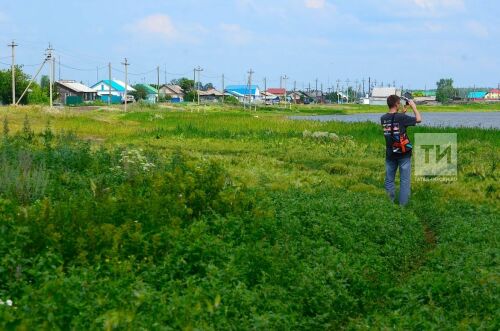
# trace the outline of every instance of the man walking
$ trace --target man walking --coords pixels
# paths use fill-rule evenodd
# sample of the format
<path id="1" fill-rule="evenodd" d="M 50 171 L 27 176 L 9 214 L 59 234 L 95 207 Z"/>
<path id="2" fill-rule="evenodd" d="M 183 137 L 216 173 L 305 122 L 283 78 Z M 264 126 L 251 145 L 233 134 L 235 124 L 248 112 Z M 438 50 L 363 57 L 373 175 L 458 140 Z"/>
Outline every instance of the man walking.
<path id="1" fill-rule="evenodd" d="M 400 113 L 401 103 L 401 97 L 394 95 L 388 96 L 387 103 L 389 108 L 389 112 L 381 117 L 381 123 L 384 129 L 384 134 L 386 142 L 386 166 L 385 187 L 387 194 L 394 203 L 395 197 L 395 178 L 398 167 L 400 172 L 400 181 L 399 204 L 406 207 L 409 201 L 411 190 L 411 164 L 412 146 L 407 134 L 407 127 L 414 126 L 422 121 L 422 117 L 413 100 L 406 99 L 406 106 L 402 107 L 402 111 Z M 416 116 L 414 117 L 406 115 L 409 105 Z"/>

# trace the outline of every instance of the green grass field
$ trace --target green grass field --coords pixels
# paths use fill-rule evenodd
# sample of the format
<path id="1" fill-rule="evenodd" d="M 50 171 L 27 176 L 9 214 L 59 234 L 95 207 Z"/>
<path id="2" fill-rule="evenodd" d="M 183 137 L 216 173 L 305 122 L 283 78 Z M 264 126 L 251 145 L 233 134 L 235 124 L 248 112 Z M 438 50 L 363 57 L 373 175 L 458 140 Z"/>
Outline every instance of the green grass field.
<path id="1" fill-rule="evenodd" d="M 331 105 L 322 105 L 312 104 L 310 105 L 292 105 L 286 109 L 285 105 L 277 106 L 267 106 L 260 109 L 263 110 L 278 112 L 285 112 L 293 114 L 301 113 L 306 114 L 315 114 L 322 115 L 337 114 L 342 115 L 362 113 L 383 113 L 387 111 L 387 106 L 374 106 L 357 104 Z M 495 112 L 500 111 L 500 102 L 495 103 L 481 103 L 461 104 L 439 105 L 419 105 L 418 108 L 423 112 Z"/>
<path id="2" fill-rule="evenodd" d="M 275 109 L 246 112 L 229 107 L 204 106 L 154 107 L 133 106 L 127 114 L 116 109 L 85 111 L 0 108 L 0 119 L 7 118 L 0 149 L 0 329 L 85 330 L 100 329 L 147 330 L 357 330 L 380 329 L 424 330 L 498 330 L 500 326 L 499 300 L 499 151 L 500 135 L 499 130 L 414 128 L 410 134 L 426 132 L 457 132 L 459 142 L 459 175 L 456 183 L 414 182 L 412 200 L 406 210 L 391 204 L 385 196 L 383 185 L 385 145 L 379 126 L 368 123 L 325 123 L 287 120 L 288 113 L 333 113 L 331 108 L 306 107 L 290 112 Z M 305 130 L 336 132 L 338 139 L 315 139 L 303 135 Z M 334 112 L 347 113 L 365 111 L 357 107 L 334 107 Z M 477 106 L 474 111 L 499 110 Z"/>

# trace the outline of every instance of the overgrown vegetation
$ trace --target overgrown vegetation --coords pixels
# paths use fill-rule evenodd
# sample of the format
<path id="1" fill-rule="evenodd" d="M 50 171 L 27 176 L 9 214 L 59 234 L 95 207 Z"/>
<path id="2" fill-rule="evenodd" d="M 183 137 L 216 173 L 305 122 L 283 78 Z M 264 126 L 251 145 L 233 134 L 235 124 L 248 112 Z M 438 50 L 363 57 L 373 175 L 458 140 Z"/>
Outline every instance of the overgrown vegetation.
<path id="1" fill-rule="evenodd" d="M 273 111 L 253 113 L 205 108 L 203 112 L 169 111 L 153 108 L 137 108 L 131 113 L 105 111 L 48 113 L 30 110 L 29 118 L 22 109 L 5 113 L 0 154 L 0 329 L 195 329 L 212 330 L 239 329 L 288 330 L 355 329 L 498 329 L 500 318 L 498 314 L 498 153 L 499 133 L 494 130 L 457 129 L 460 145 L 460 181 L 449 183 L 415 183 L 412 203 L 405 211 L 387 201 L 382 188 L 384 145 L 378 126 L 367 123 L 349 124 L 290 121 Z M 430 132 L 428 128 L 417 128 L 413 132 Z"/>

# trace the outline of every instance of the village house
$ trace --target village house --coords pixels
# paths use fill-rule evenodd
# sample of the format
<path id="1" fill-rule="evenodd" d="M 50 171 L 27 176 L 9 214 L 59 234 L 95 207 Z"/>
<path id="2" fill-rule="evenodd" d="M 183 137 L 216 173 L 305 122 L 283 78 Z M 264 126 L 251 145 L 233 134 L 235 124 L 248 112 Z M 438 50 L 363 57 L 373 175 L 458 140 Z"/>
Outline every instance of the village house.
<path id="1" fill-rule="evenodd" d="M 261 97 L 263 101 L 267 104 L 277 104 L 281 102 L 280 97 L 267 91 L 263 91 L 262 93 L 261 91 Z"/>
<path id="2" fill-rule="evenodd" d="M 62 104 L 67 105 L 74 105 L 95 101 L 97 97 L 97 90 L 90 88 L 83 84 L 72 80 L 61 80 L 56 82 L 55 83 L 55 88 L 59 96 L 59 100 Z"/>
<path id="3" fill-rule="evenodd" d="M 250 102 L 254 102 L 261 98 L 261 93 L 259 87 L 256 85 L 233 85 L 231 86 L 227 86 L 225 90 L 226 94 L 233 96 L 239 100 L 240 102 L 244 102 L 250 100 Z"/>
<path id="4" fill-rule="evenodd" d="M 136 84 L 135 87 L 136 90 L 141 88 L 145 90 L 147 94 L 144 100 L 145 102 L 153 104 L 157 102 L 158 98 L 158 90 L 150 85 L 148 84 Z"/>
<path id="5" fill-rule="evenodd" d="M 398 89 L 394 87 L 374 87 L 372 90 L 371 95 L 369 98 L 369 104 L 372 105 L 387 105 L 387 99 L 390 95 L 394 95 L 401 96 L 402 94 L 401 89 Z"/>
<path id="6" fill-rule="evenodd" d="M 111 93 L 111 103 L 121 103 L 125 95 L 125 83 L 119 80 L 113 79 L 115 80 L 102 80 L 92 86 L 91 88 L 96 90 L 98 95 L 102 101 L 107 102 Z M 136 90 L 131 86 L 127 84 L 127 93 L 135 92 Z"/>
<path id="7" fill-rule="evenodd" d="M 485 99 L 490 101 L 493 100 L 500 100 L 500 89 L 493 89 L 489 91 L 485 98 Z"/>
<path id="8" fill-rule="evenodd" d="M 207 102 L 217 102 L 221 100 L 224 95 L 223 93 L 215 89 L 210 89 L 206 91 L 198 91 L 200 99 L 200 101 Z"/>
<path id="9" fill-rule="evenodd" d="M 475 101 L 484 101 L 486 96 L 489 93 L 486 91 L 472 91 L 467 94 L 467 98 L 470 100 Z"/>
<path id="10" fill-rule="evenodd" d="M 286 89 L 282 88 L 268 88 L 266 92 L 273 95 L 277 96 L 280 100 L 284 100 L 285 98 L 286 93 Z"/>
<path id="11" fill-rule="evenodd" d="M 287 96 L 291 103 L 298 104 L 303 103 L 303 95 L 301 92 L 297 91 L 293 91 L 288 94 L 287 95 Z"/>
<path id="12" fill-rule="evenodd" d="M 171 84 L 165 84 L 160 87 L 159 92 L 160 98 L 166 98 L 171 100 L 171 102 L 176 103 L 183 102 L 185 94 L 181 87 L 179 85 Z"/>

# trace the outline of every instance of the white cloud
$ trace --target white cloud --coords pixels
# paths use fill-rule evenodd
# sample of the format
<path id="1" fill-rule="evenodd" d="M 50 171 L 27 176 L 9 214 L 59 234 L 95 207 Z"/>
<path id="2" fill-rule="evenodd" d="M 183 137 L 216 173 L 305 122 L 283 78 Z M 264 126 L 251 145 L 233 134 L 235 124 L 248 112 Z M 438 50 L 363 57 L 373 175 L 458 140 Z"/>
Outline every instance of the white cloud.
<path id="1" fill-rule="evenodd" d="M 305 4 L 306 8 L 313 9 L 323 9 L 326 5 L 326 0 L 305 0 Z"/>
<path id="2" fill-rule="evenodd" d="M 477 21 L 471 20 L 466 23 L 466 26 L 469 32 L 475 36 L 481 38 L 485 38 L 489 37 L 489 31 L 487 27 L 481 23 Z"/>
<path id="3" fill-rule="evenodd" d="M 465 9 L 465 5 L 464 0 L 409 0 L 413 3 L 418 7 L 426 11 L 435 12 L 442 10 L 449 10 L 460 11 Z"/>
<path id="4" fill-rule="evenodd" d="M 164 14 L 155 14 L 143 18 L 137 21 L 133 25 L 128 26 L 128 30 L 140 34 L 153 34 L 159 36 L 163 39 L 167 41 L 175 40 L 179 38 L 180 34 L 178 30 L 173 22 L 169 16 Z"/>
<path id="5" fill-rule="evenodd" d="M 253 37 L 253 33 L 250 31 L 243 28 L 238 24 L 233 24 L 221 23 L 220 28 L 224 35 L 225 40 L 233 44 L 240 45 L 246 44 L 252 41 Z"/>

